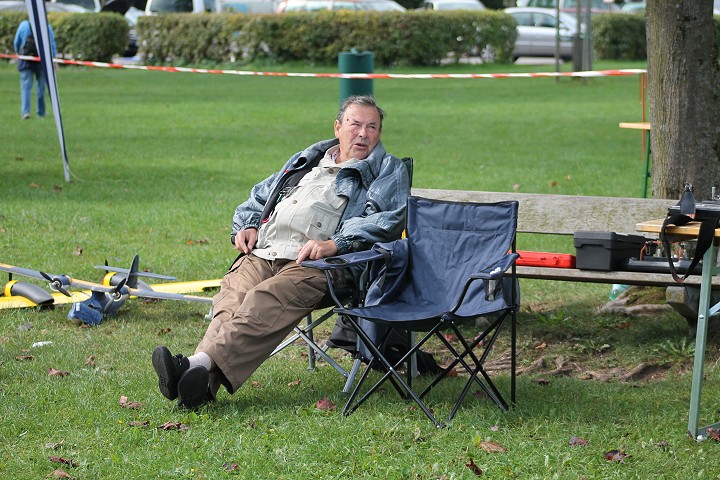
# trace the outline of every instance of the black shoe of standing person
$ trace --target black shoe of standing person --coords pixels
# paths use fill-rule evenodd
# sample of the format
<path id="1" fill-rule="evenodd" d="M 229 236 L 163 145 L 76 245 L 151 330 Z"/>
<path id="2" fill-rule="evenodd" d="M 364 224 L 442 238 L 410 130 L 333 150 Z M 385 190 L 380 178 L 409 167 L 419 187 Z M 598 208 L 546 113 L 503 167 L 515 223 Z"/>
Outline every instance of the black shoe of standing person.
<path id="1" fill-rule="evenodd" d="M 158 376 L 158 385 L 161 392 L 167 399 L 174 400 L 178 395 L 178 383 L 182 374 L 190 368 L 189 361 L 184 355 L 172 355 L 166 346 L 157 346 L 152 353 L 152 362 L 154 369 Z"/>
<path id="2" fill-rule="evenodd" d="M 178 397 L 178 407 L 188 409 L 195 409 L 210 401 L 209 384 L 209 374 L 206 368 L 202 366 L 195 366 L 185 371 L 182 375 L 177 385 Z"/>

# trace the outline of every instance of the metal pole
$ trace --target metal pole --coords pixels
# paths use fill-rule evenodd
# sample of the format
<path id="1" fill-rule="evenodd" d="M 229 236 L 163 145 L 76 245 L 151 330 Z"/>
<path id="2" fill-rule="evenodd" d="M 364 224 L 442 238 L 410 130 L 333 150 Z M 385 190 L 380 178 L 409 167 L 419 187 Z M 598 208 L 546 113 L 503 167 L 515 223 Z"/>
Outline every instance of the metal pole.
<path id="1" fill-rule="evenodd" d="M 586 6 L 585 13 L 586 25 L 585 34 L 583 40 L 583 70 L 588 71 L 592 70 L 592 28 L 591 5 L 591 0 L 586 0 Z"/>
<path id="2" fill-rule="evenodd" d="M 560 10 L 559 1 L 557 1 L 555 5 L 556 28 L 555 37 L 555 72 L 560 72 Z M 555 77 L 556 83 L 560 82 L 559 81 L 559 77 Z"/>

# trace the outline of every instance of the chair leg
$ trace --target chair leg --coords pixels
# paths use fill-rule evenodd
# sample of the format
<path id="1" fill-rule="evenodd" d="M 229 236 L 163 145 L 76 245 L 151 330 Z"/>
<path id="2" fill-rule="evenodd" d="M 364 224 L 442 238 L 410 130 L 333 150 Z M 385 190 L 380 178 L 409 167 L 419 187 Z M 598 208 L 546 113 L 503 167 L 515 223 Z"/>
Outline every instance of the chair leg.
<path id="1" fill-rule="evenodd" d="M 315 343 L 314 340 L 314 333 L 313 329 L 308 329 L 310 330 L 306 332 L 310 343 L 307 344 L 308 356 L 308 370 L 312 372 L 315 368 L 315 352 L 311 345 Z M 312 315 L 308 314 L 306 317 L 306 321 L 307 325 L 311 325 L 312 321 Z"/>
<path id="2" fill-rule="evenodd" d="M 348 317 L 351 324 L 362 341 L 371 352 L 373 357 L 351 395 L 343 410 L 343 415 L 350 415 L 366 400 L 389 378 L 397 390 L 402 390 L 401 396 L 409 396 L 421 409 L 437 428 L 441 428 L 445 425 L 438 421 L 431 411 L 406 382 L 394 366 L 389 363 L 375 344 L 359 326 L 354 318 Z M 358 400 L 354 402 L 370 371 L 375 361 L 381 363 L 386 373 L 381 379 L 377 382 Z M 403 358 L 405 359 L 412 353 L 410 352 Z"/>
<path id="3" fill-rule="evenodd" d="M 344 387 L 342 391 L 343 394 L 350 394 L 357 375 L 360 369 L 362 362 L 357 356 L 354 360 L 353 364 L 349 373 Z"/>

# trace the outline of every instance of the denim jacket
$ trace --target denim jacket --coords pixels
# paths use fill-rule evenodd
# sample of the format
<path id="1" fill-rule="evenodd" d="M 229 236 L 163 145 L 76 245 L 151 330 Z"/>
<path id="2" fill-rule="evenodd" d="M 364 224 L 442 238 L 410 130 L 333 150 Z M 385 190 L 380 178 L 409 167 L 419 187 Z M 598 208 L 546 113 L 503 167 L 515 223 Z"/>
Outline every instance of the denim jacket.
<path id="1" fill-rule="evenodd" d="M 407 197 L 410 193 L 409 178 L 407 170 L 400 159 L 386 152 L 380 142 L 368 157 L 341 170 L 336 178 L 336 193 L 349 199 L 335 233 L 331 238 L 337 246 L 339 254 L 368 249 L 376 242 L 384 242 L 399 238 L 405 225 Z M 307 171 L 319 162 L 327 150 L 338 143 L 337 138 L 318 142 L 292 156 L 280 170 L 253 187 L 249 199 L 237 207 L 233 217 L 231 234 L 247 228 L 259 228 L 261 221 L 269 215 L 280 192 L 291 175 L 302 170 Z"/>

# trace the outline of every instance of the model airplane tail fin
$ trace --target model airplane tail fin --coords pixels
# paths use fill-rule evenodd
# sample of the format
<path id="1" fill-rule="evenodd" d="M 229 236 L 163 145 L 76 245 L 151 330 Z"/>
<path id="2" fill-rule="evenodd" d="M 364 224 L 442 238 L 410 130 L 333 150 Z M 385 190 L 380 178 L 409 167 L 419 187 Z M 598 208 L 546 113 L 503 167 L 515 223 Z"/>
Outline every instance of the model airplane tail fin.
<path id="1" fill-rule="evenodd" d="M 137 288 L 138 277 L 139 259 L 139 255 L 134 255 L 133 259 L 128 273 L 126 285 L 131 288 Z"/>

